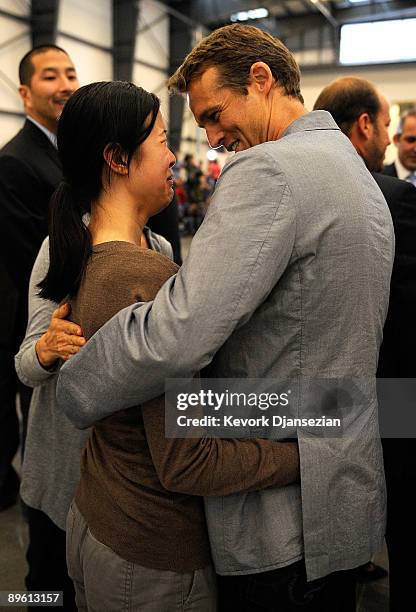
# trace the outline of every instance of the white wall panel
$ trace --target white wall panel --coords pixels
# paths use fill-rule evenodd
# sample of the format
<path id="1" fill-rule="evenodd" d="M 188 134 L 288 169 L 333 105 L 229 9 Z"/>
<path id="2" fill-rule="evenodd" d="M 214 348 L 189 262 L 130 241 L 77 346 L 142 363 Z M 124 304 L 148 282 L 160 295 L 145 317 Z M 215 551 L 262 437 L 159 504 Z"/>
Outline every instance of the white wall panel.
<path id="1" fill-rule="evenodd" d="M 182 138 L 180 150 L 180 158 L 182 159 L 187 153 L 194 154 L 197 159 L 206 163 L 206 154 L 209 149 L 205 131 L 197 126 L 192 113 L 186 103 L 184 110 L 182 132 Z M 188 137 L 191 141 L 186 141 Z"/>
<path id="2" fill-rule="evenodd" d="M 158 70 L 155 70 L 137 63 L 133 66 L 133 82 L 146 90 L 156 94 L 161 100 L 161 109 L 166 121 L 168 121 L 168 100 L 169 96 L 166 85 L 167 79 L 167 75 Z"/>
<path id="3" fill-rule="evenodd" d="M 0 148 L 10 140 L 19 131 L 23 124 L 24 118 L 15 117 L 4 115 L 0 115 Z"/>
<path id="4" fill-rule="evenodd" d="M 158 95 L 165 89 L 166 89 L 167 75 L 162 72 L 137 63 L 135 63 L 133 69 L 133 79 L 135 83 L 148 90 Z"/>
<path id="5" fill-rule="evenodd" d="M 138 32 L 136 42 L 135 57 L 148 62 L 154 65 L 167 69 L 169 64 L 169 21 L 168 16 L 161 6 L 151 0 L 141 0 L 139 7 L 139 15 Z"/>
<path id="6" fill-rule="evenodd" d="M 152 0 L 141 0 L 139 4 L 139 18 L 135 49 L 135 58 L 160 68 L 163 70 L 156 70 L 138 63 L 133 64 L 133 81 L 145 89 L 156 94 L 161 100 L 161 110 L 168 125 L 169 119 L 169 96 L 166 85 L 168 75 L 169 55 L 169 18 L 162 6 Z"/>
<path id="7" fill-rule="evenodd" d="M 76 68 L 80 84 L 81 86 L 92 82 L 104 80 L 112 80 L 112 58 L 111 54 L 94 48 L 82 43 L 77 42 L 62 35 L 57 36 L 57 45 L 65 49 L 70 56 Z"/>
<path id="8" fill-rule="evenodd" d="M 64 32 L 72 34 L 91 42 L 105 46 L 112 47 L 112 5 L 111 0 L 98 0 L 94 1 L 88 0 L 61 0 L 60 5 L 58 19 L 58 30 Z"/>
<path id="9" fill-rule="evenodd" d="M 18 85 L 18 66 L 21 59 L 26 52 L 30 49 L 31 43 L 28 26 L 13 19 L 0 16 L 0 45 L 4 45 L 8 40 L 16 37 L 16 39 L 5 45 L 0 47 L 0 68 L 5 77 L 0 74 L 0 109 L 16 111 L 22 111 L 23 109 L 20 97 L 17 91 Z"/>
<path id="10" fill-rule="evenodd" d="M 323 49 L 307 49 L 293 53 L 296 60 L 300 65 L 308 66 L 309 65 L 316 65 L 322 63 L 332 63 L 335 59 L 334 52 L 332 48 L 325 48 Z"/>
<path id="11" fill-rule="evenodd" d="M 0 0 L 0 9 L 7 11 L 16 15 L 23 16 L 30 16 L 30 0 Z"/>

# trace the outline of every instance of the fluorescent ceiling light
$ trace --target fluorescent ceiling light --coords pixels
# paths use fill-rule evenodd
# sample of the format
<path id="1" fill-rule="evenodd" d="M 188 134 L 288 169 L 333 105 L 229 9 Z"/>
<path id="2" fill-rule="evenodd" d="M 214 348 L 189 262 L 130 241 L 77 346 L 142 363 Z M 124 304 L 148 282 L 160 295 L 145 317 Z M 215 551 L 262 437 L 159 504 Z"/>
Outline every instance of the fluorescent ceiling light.
<path id="1" fill-rule="evenodd" d="M 256 19 L 260 19 L 268 17 L 269 11 L 265 8 L 259 8 L 251 10 L 245 11 L 241 11 L 237 13 L 230 16 L 230 20 L 233 22 L 242 21 L 246 21 Z"/>

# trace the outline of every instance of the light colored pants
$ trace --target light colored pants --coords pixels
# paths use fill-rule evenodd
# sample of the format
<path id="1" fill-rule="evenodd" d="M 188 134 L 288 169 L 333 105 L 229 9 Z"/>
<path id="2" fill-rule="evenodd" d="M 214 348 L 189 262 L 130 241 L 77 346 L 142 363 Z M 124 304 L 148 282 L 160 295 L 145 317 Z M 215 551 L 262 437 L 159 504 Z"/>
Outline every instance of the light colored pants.
<path id="1" fill-rule="evenodd" d="M 217 594 L 215 573 L 212 566 L 187 573 L 150 569 L 125 560 L 120 557 L 108 547 L 100 542 L 93 536 L 81 514 L 73 501 L 67 519 L 67 556 L 68 572 L 74 583 L 78 611 L 103 612 L 213 612 L 217 611 Z"/>

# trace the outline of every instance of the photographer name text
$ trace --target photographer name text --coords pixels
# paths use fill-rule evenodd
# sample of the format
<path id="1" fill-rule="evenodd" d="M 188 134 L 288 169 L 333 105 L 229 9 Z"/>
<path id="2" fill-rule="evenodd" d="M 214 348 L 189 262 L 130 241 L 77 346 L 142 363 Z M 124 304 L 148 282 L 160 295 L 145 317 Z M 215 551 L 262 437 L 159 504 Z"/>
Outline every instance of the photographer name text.
<path id="1" fill-rule="evenodd" d="M 341 419 L 335 418 L 329 418 L 323 415 L 315 418 L 290 418 L 285 416 L 275 415 L 271 417 L 264 415 L 253 418 L 248 418 L 229 416 L 224 415 L 218 416 L 205 415 L 200 417 L 189 417 L 185 415 L 181 415 L 177 417 L 177 425 L 180 427 L 227 427 L 231 428 L 242 427 L 253 427 L 257 428 L 264 427 L 277 427 L 283 429 L 297 427 L 326 427 L 341 428 Z"/>

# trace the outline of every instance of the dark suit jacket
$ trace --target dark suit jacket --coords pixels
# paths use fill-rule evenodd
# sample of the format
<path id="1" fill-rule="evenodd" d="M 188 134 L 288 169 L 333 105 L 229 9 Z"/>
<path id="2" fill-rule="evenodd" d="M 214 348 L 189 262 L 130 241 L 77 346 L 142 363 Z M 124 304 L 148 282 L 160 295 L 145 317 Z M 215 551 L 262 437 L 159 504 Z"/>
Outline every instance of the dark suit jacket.
<path id="1" fill-rule="evenodd" d="M 416 343 L 416 188 L 410 183 L 394 177 L 374 173 L 374 177 L 384 195 L 391 212 L 395 231 L 396 244 L 394 265 L 392 274 L 389 307 L 383 334 L 383 340 L 380 350 L 377 377 L 391 379 L 416 378 L 416 364 L 414 355 Z M 414 428 L 414 410 L 415 404 L 414 385 L 409 386 L 407 381 L 396 381 L 379 381 L 378 390 L 380 425 L 381 436 L 386 436 L 382 441 L 388 498 L 387 529 L 386 537 L 389 549 L 392 543 L 402 545 L 401 517 L 403 505 L 410 503 L 407 493 L 408 484 L 414 477 L 416 466 L 416 438 L 390 437 L 396 428 L 396 422 L 400 424 L 399 430 L 407 432 L 410 437 Z M 404 529 L 410 528 L 407 524 Z"/>
<path id="2" fill-rule="evenodd" d="M 178 213 L 176 198 L 174 195 L 172 202 L 162 211 L 149 219 L 148 224 L 151 230 L 165 237 L 170 243 L 173 249 L 174 261 L 180 266 L 182 263 L 179 232 Z"/>
<path id="3" fill-rule="evenodd" d="M 384 378 L 395 378 L 416 377 L 416 363 L 414 357 L 414 352 L 416 344 L 416 188 L 410 183 L 382 174 L 374 173 L 373 175 L 387 202 L 392 216 L 395 232 L 396 243 L 395 258 L 391 282 L 391 289 L 389 306 L 380 353 L 378 371 L 378 376 Z"/>
<path id="4" fill-rule="evenodd" d="M 8 348 L 17 349 L 24 335 L 27 317 L 27 296 L 30 273 L 41 244 L 48 232 L 49 199 L 63 176 L 57 151 L 43 132 L 27 119 L 24 126 L 13 139 L 6 144 L 0 152 L 0 346 Z"/>
<path id="5" fill-rule="evenodd" d="M 386 165 L 384 167 L 382 173 L 388 176 L 392 176 L 393 177 L 398 178 L 397 173 L 397 172 L 394 161 L 392 164 Z"/>

